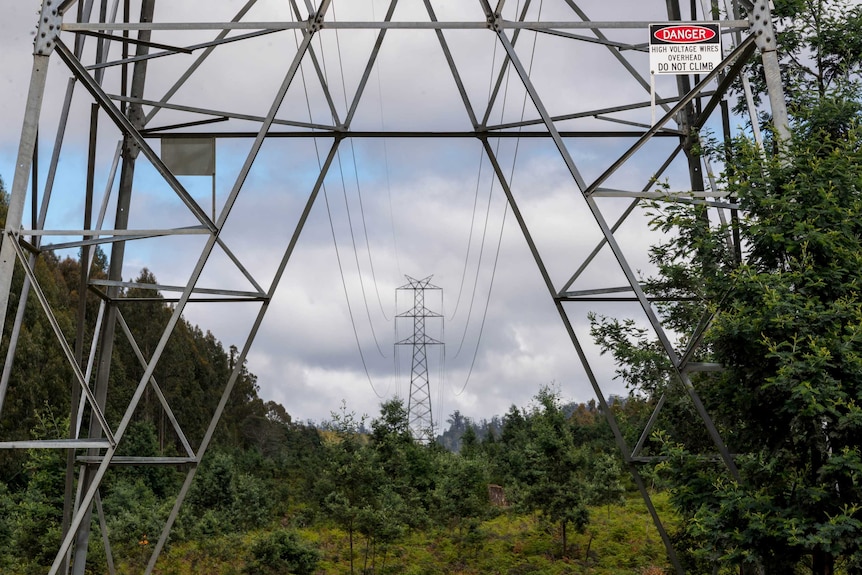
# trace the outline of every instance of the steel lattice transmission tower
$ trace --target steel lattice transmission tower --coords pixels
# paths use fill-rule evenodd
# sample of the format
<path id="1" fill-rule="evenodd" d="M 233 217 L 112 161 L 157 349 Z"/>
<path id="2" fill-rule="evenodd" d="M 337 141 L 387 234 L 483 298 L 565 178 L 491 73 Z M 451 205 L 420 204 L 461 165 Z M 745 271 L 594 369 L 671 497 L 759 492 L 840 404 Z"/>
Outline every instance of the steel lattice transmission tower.
<path id="1" fill-rule="evenodd" d="M 431 276 L 418 280 L 406 275 L 408 283 L 398 288 L 397 291 L 413 291 L 413 308 L 396 316 L 399 318 L 412 318 L 413 335 L 398 341 L 394 345 L 412 346 L 412 354 L 410 388 L 408 402 L 408 410 L 409 426 L 414 439 L 421 442 L 433 442 L 434 432 L 434 425 L 427 356 L 427 346 L 444 345 L 443 342 L 426 335 L 426 319 L 433 318 L 443 321 L 442 315 L 427 308 L 425 304 L 426 299 L 425 294 L 426 290 L 440 290 L 442 295 L 442 289 L 430 283 Z"/>
<path id="2" fill-rule="evenodd" d="M 430 168 L 446 174 L 452 157 L 475 154 L 489 167 L 494 192 L 505 201 L 536 267 L 516 272 L 538 274 L 545 290 L 538 304 L 554 308 L 584 370 L 565 377 L 588 383 L 609 423 L 623 459 L 652 516 L 676 573 L 684 572 L 638 468 L 653 456 L 644 447 L 665 403 L 662 396 L 636 445 L 629 445 L 605 400 L 607 384 L 594 367 L 599 360 L 582 342 L 585 315 L 597 305 L 613 305 L 616 313 L 638 316 L 665 350 L 677 380 L 731 476 L 739 478 L 736 463 L 701 401 L 690 374 L 717 367 L 693 362 L 694 349 L 676 350 L 659 310 L 635 273 L 645 258 L 644 235 L 628 229 L 641 220 L 644 200 L 698 203 L 727 220 L 739 206 L 710 177 L 698 137 L 703 128 L 730 135 L 732 88 L 760 69 L 777 135 L 784 138 L 788 124 L 769 0 L 619 0 L 613 3 L 582 0 L 374 0 L 245 0 L 235 13 L 236 2 L 192 0 L 153 0 L 43 0 L 35 33 L 31 78 L 0 252 L 0 333 L 9 341 L 0 382 L 0 422 L 5 398 L 19 390 L 10 374 L 27 306 L 39 305 L 74 378 L 69 388 L 70 430 L 65 436 L 40 440 L 0 437 L 1 449 L 64 449 L 67 454 L 66 508 L 62 540 L 49 574 L 64 572 L 71 553 L 73 575 L 83 575 L 93 514 L 105 525 L 99 487 L 109 469 L 125 465 L 182 467 L 186 474 L 144 571 L 152 573 L 271 303 L 329 177 L 338 172 L 340 151 L 376 140 L 439 143 L 448 149 Z M 222 385 L 202 439 L 191 441 L 175 407 L 185 399 L 164 392 L 154 373 L 183 314 L 198 309 L 203 317 L 234 315 L 247 321 L 233 335 L 241 342 L 235 368 Z M 718 23 L 725 42 L 721 60 L 711 72 L 651 79 L 646 43 L 651 22 Z M 34 270 L 39 257 L 63 251 L 82 254 L 80 293 L 95 292 L 102 302 L 97 313 L 82 307 L 71 329 L 58 320 Z M 166 141 L 191 144 L 192 138 L 206 151 L 230 145 L 231 171 L 202 203 L 178 178 L 186 172 L 163 156 Z M 177 457 L 116 456 L 145 394 L 156 395 L 180 447 Z M 125 296 L 129 289 L 163 292 L 171 314 L 154 348 L 142 350 L 122 312 L 138 302 Z M 282 184 L 297 204 L 261 201 L 253 173 L 269 153 L 286 163 L 297 157 L 296 171 L 312 176 Z M 117 398 L 108 387 L 114 345 L 128 346 L 142 365 L 132 393 Z M 123 281 L 126 252 L 148 258 L 147 267 L 158 272 L 183 255 L 187 261 L 168 286 Z M 93 248 L 111 252 L 107 279 L 86 277 Z M 558 190 L 553 218 L 536 211 L 536 192 Z M 373 122 L 375 84 L 388 89 L 385 122 Z M 687 339 L 696 347 L 710 318 L 707 311 Z M 531 173 L 519 162 L 529 153 L 546 160 Z M 44 118 L 58 121 L 53 146 L 37 145 L 51 130 Z M 22 293 L 12 293 L 15 266 L 26 274 Z M 64 91 L 48 80 L 59 69 L 70 77 Z M 141 193 L 168 206 L 161 213 L 147 209 Z M 381 81 L 372 81 L 382 61 L 396 69 Z M 78 205 L 81 218 L 52 217 Z M 63 187 L 59 211 L 50 202 L 55 187 Z M 88 157 L 87 181 L 79 175 L 79 157 Z M 757 126 L 759 112 L 749 100 L 750 124 Z M 427 389 L 411 395 L 419 405 L 427 402 Z M 256 214 L 254 222 L 234 216 L 242 210 Z M 280 205 L 277 223 L 261 224 Z M 106 553 L 111 554 L 111 533 L 103 533 Z M 34 208 L 31 223 L 23 215 L 29 202 Z M 263 246 L 278 253 L 258 257 Z M 415 189 L 410 206 L 426 191 Z M 341 72 L 336 52 L 347 59 Z M 747 66 L 757 56 L 763 67 Z"/>

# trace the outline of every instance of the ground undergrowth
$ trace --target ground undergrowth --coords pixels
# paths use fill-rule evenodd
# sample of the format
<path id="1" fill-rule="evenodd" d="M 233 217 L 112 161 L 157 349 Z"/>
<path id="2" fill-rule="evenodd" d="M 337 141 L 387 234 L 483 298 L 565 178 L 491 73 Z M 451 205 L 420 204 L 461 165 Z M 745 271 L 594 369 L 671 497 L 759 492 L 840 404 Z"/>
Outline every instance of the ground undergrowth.
<path id="1" fill-rule="evenodd" d="M 583 533 L 569 534 L 567 553 L 563 555 L 559 529 L 536 515 L 525 515 L 505 510 L 493 517 L 466 529 L 429 529 L 406 534 L 393 543 L 370 550 L 362 537 L 355 536 L 353 571 L 355 575 L 435 575 L 439 574 L 472 575 L 582 574 L 597 575 L 659 575 L 668 565 L 662 541 L 641 499 L 630 495 L 623 504 L 591 508 L 591 521 Z M 239 535 L 221 536 L 174 545 L 163 555 L 155 571 L 156 575 L 243 575 L 251 572 L 252 546 L 271 531 L 263 530 Z M 317 551 L 319 559 L 314 574 L 348 575 L 351 571 L 348 534 L 336 527 L 318 526 L 290 529 L 302 544 Z M 663 518 L 672 517 L 666 495 L 658 494 L 653 500 Z"/>

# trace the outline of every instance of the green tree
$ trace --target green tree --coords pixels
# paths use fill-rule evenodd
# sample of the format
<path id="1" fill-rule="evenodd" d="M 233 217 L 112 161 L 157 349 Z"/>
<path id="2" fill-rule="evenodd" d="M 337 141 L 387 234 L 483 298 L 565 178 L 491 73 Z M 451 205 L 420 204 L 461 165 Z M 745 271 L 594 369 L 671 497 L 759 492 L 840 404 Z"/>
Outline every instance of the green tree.
<path id="1" fill-rule="evenodd" d="M 704 436 L 683 425 L 679 411 L 667 418 L 663 436 L 675 503 L 688 518 L 687 535 L 697 542 L 695 556 L 734 563 L 759 563 L 767 572 L 786 573 L 802 562 L 818 575 L 832 574 L 837 561 L 862 569 L 860 502 L 862 498 L 858 478 L 862 472 L 862 414 L 858 402 L 862 392 L 862 306 L 859 278 L 862 267 L 862 150 L 858 127 L 848 126 L 846 137 L 835 141 L 825 131 L 813 139 L 807 129 L 798 129 L 780 158 L 765 160 L 752 144 L 737 144 L 734 177 L 727 183 L 746 212 L 739 231 L 748 250 L 741 265 L 699 266 L 696 259 L 685 272 L 698 280 L 700 300 L 717 309 L 700 354 L 725 366 L 726 372 L 695 382 L 731 450 L 739 455 L 740 482 L 721 479 L 723 470 L 704 468 L 693 460 L 708 450 Z M 682 231 L 669 244 L 696 246 L 698 241 L 718 245 L 724 230 L 693 230 L 702 225 L 697 214 L 676 206 L 665 213 L 663 221 Z M 652 345 L 644 340 L 614 349 L 618 362 L 638 361 Z M 641 389 L 656 393 L 670 389 L 666 373 L 644 387 L 631 369 L 625 376 Z M 607 322 L 593 332 L 601 335 L 626 324 Z M 726 254 L 711 261 L 728 262 L 732 256 Z M 612 348 L 614 339 L 605 339 L 603 345 Z"/>
<path id="2" fill-rule="evenodd" d="M 769 518 L 759 530 L 749 526 L 755 543 L 784 559 L 810 555 L 814 574 L 831 574 L 839 557 L 862 569 L 862 526 L 860 476 L 862 469 L 862 411 L 857 403 L 862 394 L 862 304 L 859 275 L 862 270 L 862 144 L 857 126 L 852 126 L 838 142 L 824 131 L 814 140 L 804 131 L 789 142 L 785 160 L 764 163 L 750 153 L 740 155 L 750 161 L 738 183 L 740 200 L 748 215 L 743 231 L 751 246 L 746 263 L 733 273 L 734 288 L 716 317 L 711 339 L 716 359 L 727 366 L 716 408 L 723 418 L 739 421 L 735 441 L 751 454 L 744 462 L 746 493 Z"/>
<path id="3" fill-rule="evenodd" d="M 491 482 L 509 486 L 517 490 L 516 480 L 526 472 L 528 466 L 525 449 L 530 437 L 530 432 L 525 415 L 517 406 L 512 405 L 504 417 L 499 444 L 494 445 L 491 469 Z M 489 446 L 485 445 L 485 451 L 491 455 Z"/>
<path id="4" fill-rule="evenodd" d="M 370 445 L 374 452 L 377 462 L 394 489 L 400 496 L 410 511 L 404 514 L 403 521 L 410 527 L 423 527 L 426 520 L 426 512 L 430 505 L 430 499 L 435 488 L 437 460 L 435 453 L 440 449 L 434 444 L 427 445 L 414 441 L 409 429 L 409 420 L 407 410 L 402 399 L 397 397 L 381 404 L 380 415 L 371 424 Z"/>
<path id="5" fill-rule="evenodd" d="M 571 427 L 562 410 L 558 393 L 544 386 L 535 397 L 536 404 L 526 421 L 529 431 L 529 438 L 525 446 L 525 465 L 519 478 L 522 486 L 524 505 L 529 509 L 537 510 L 546 518 L 559 526 L 562 540 L 562 555 L 566 556 L 568 548 L 568 529 L 571 524 L 578 532 L 582 532 L 589 521 L 588 502 L 589 486 L 584 474 L 587 466 L 585 452 L 575 446 Z"/>
<path id="6" fill-rule="evenodd" d="M 472 427 L 470 419 L 463 416 L 459 410 L 455 410 L 447 419 L 449 426 L 441 435 L 437 437 L 437 442 L 450 451 L 459 452 L 463 435 L 469 427 Z"/>
<path id="7" fill-rule="evenodd" d="M 113 480 L 103 502 L 108 530 L 113 550 L 127 557 L 136 555 L 135 551 L 141 548 L 140 541 L 154 539 L 158 536 L 164 525 L 166 514 L 161 502 L 144 478 L 126 474 Z"/>
<path id="8" fill-rule="evenodd" d="M 657 306 L 671 333 L 680 334 L 677 350 L 688 346 L 701 309 L 714 314 L 695 359 L 723 363 L 723 373 L 695 378 L 694 384 L 736 458 L 739 481 L 701 457 L 713 449 L 674 379 L 654 339 L 633 322 L 594 317 L 593 336 L 617 359 L 619 375 L 650 403 L 663 394 L 668 402 L 656 429 L 667 461 L 661 466 L 669 478 L 674 502 L 686 519 L 680 540 L 689 542 L 692 560 L 758 566 L 765 573 L 786 573 L 803 568 L 817 575 L 831 575 L 839 566 L 849 572 L 862 571 L 862 494 L 858 477 L 862 476 L 862 410 L 862 361 L 860 274 L 862 270 L 862 139 L 860 135 L 860 83 L 862 8 L 858 3 L 826 0 L 785 0 L 775 3 L 783 74 L 793 126 L 790 141 L 771 140 L 778 153 L 768 158 L 747 139 L 735 140 L 720 156 L 727 161 L 724 184 L 743 209 L 737 229 L 712 225 L 702 207 L 654 205 L 653 227 L 670 235 L 650 252 L 658 274 L 646 280 L 647 293 L 668 298 Z M 734 231 L 739 234 L 740 252 L 728 248 L 725 240 Z"/>
<path id="9" fill-rule="evenodd" d="M 233 503 L 233 480 L 236 472 L 234 460 L 230 454 L 213 450 L 206 458 L 197 473 L 189 497 L 189 504 L 201 511 L 209 509 L 228 509 Z"/>
<path id="10" fill-rule="evenodd" d="M 231 373 L 237 363 L 239 354 L 236 346 L 229 346 L 227 352 L 214 335 L 181 319 L 176 326 L 153 374 L 192 447 L 199 445 Z M 121 301 L 121 311 L 144 358 L 149 361 L 173 312 L 157 290 L 148 286 L 158 284 L 154 274 L 145 267 L 133 281 L 142 285 L 127 289 Z M 267 408 L 259 397 L 256 377 L 244 363 L 238 367 L 239 374 L 230 400 L 224 411 L 214 439 L 217 444 L 233 447 L 249 447 L 258 443 L 259 422 L 267 417 Z M 119 418 L 144 371 L 130 344 L 118 330 L 111 376 L 112 390 L 108 410 L 109 421 Z M 160 449 L 165 450 L 171 445 L 179 453 L 183 447 L 153 389 L 148 385 L 135 417 L 153 422 L 156 426 Z"/>
<path id="11" fill-rule="evenodd" d="M 439 522 L 447 527 L 453 535 L 459 555 L 463 555 L 466 550 L 476 551 L 484 539 L 481 528 L 481 521 L 488 516 L 490 509 L 488 491 L 488 463 L 484 455 L 470 458 L 465 456 L 448 452 L 439 453 L 439 477 L 435 491 L 435 500 L 434 511 Z"/>
<path id="12" fill-rule="evenodd" d="M 707 228 L 697 213 L 675 205 L 656 218 L 657 226 L 680 232 L 657 251 L 679 266 L 660 268 L 664 282 L 675 282 L 668 270 L 680 270 L 681 286 L 698 285 L 688 295 L 716 310 L 700 354 L 725 366 L 725 372 L 695 382 L 737 460 L 741 480 L 730 480 L 719 470 L 695 462 L 706 449 L 701 438 L 670 421 L 663 438 L 675 503 L 687 518 L 686 537 L 695 542 L 694 554 L 704 560 L 760 565 L 768 573 L 786 573 L 803 564 L 815 575 L 831 575 L 839 562 L 851 571 L 862 569 L 862 493 L 858 479 L 862 474 L 862 412 L 858 403 L 862 393 L 862 302 L 859 277 L 862 270 L 862 145 L 858 118 L 836 115 L 829 130 L 817 126 L 834 106 L 828 97 L 796 123 L 793 135 L 778 157 L 765 159 L 752 143 L 739 140 L 734 147 L 734 166 L 726 185 L 744 209 L 739 233 L 746 248 L 743 261 L 735 265 L 732 253 L 721 248 L 724 229 Z M 613 351 L 621 363 L 647 356 L 647 338 Z M 667 389 L 667 373 L 656 377 L 648 394 Z M 593 331 L 601 337 L 625 324 L 606 322 Z M 642 375 L 629 370 L 624 376 L 638 386 Z M 671 304 L 669 308 L 681 318 L 691 311 Z M 602 344 L 611 349 L 614 338 L 605 338 Z M 617 340 L 632 334 L 618 329 Z"/>
<path id="13" fill-rule="evenodd" d="M 853 106 L 852 97 L 856 95 L 854 83 L 862 64 L 862 7 L 856 2 L 845 0 L 779 0 L 774 3 L 774 14 L 780 48 L 782 78 L 788 87 L 787 96 L 791 115 L 798 118 L 806 116 L 811 104 L 819 104 L 827 98 L 844 105 Z M 830 132 L 837 126 L 833 117 L 824 125 L 817 124 L 816 128 L 824 128 Z"/>
<path id="14" fill-rule="evenodd" d="M 171 495 L 177 491 L 182 480 L 182 475 L 174 468 L 163 466 L 147 466 L 118 468 L 117 472 L 120 476 L 143 481 L 156 496 L 160 498 Z M 160 450 L 155 427 L 151 421 L 138 421 L 130 425 L 118 450 L 118 455 L 125 456 L 157 457 L 165 453 Z"/>
<path id="15" fill-rule="evenodd" d="M 590 489 L 592 496 L 589 501 L 594 505 L 606 505 L 608 517 L 610 517 L 610 508 L 612 504 L 618 504 L 624 501 L 625 488 L 622 479 L 622 471 L 619 461 L 619 456 L 608 452 L 591 455 Z"/>
<path id="16" fill-rule="evenodd" d="M 479 446 L 478 440 L 475 428 L 470 424 L 465 430 L 461 438 L 461 444 L 460 453 L 469 458 L 475 456 L 478 450 Z"/>
<path id="17" fill-rule="evenodd" d="M 858 113 L 859 76 L 862 65 L 862 5 L 853 0 L 774 0 L 773 17 L 777 33 L 778 53 L 789 113 L 792 118 L 807 120 L 808 125 L 801 129 L 827 133 L 835 137 L 841 136 L 846 122 Z M 754 59 L 750 76 L 755 100 L 759 103 L 765 91 L 765 80 L 759 59 Z M 748 112 L 744 99 L 740 98 L 734 109 L 744 117 Z M 768 128 L 769 116 L 762 112 L 761 122 Z"/>
<path id="18" fill-rule="evenodd" d="M 42 571 L 50 565 L 61 540 L 61 523 L 63 502 L 64 458 L 57 450 L 33 449 L 28 451 L 24 471 L 28 480 L 25 489 L 14 495 L 13 500 L 16 504 L 13 513 L 7 520 L 11 529 L 11 547 L 16 550 L 20 563 L 28 567 L 27 571 Z M 68 421 L 56 418 L 49 407 L 35 413 L 38 424 L 33 433 L 35 439 L 57 437 L 68 427 Z"/>
<path id="19" fill-rule="evenodd" d="M 367 438 L 360 433 L 360 428 L 364 426 L 364 418 L 357 419 L 354 413 L 347 411 L 346 405 L 342 405 L 341 413 L 332 413 L 331 428 L 325 445 L 326 461 L 319 483 L 319 494 L 323 508 L 334 521 L 348 533 L 350 572 L 355 573 L 355 537 L 361 528 L 368 532 L 368 527 L 362 527 L 362 521 L 373 521 L 373 512 L 379 508 L 378 496 L 387 476 L 376 463 L 373 450 L 368 446 Z"/>
<path id="20" fill-rule="evenodd" d="M 50 324 L 35 295 L 31 290 L 27 304 L 19 337 L 16 356 L 12 369 L 0 423 L 0 434 L 7 440 L 26 440 L 30 431 L 42 428 L 41 413 L 50 411 L 55 414 L 68 414 L 70 401 L 69 389 L 73 376 Z M 68 340 L 74 339 L 74 309 L 69 304 L 69 299 L 58 266 L 59 260 L 48 252 L 36 260 L 35 274 L 44 287 L 44 292 L 62 331 Z M 4 450 L 0 455 L 0 476 L 8 478 L 9 487 L 14 491 L 21 487 L 20 481 L 26 477 L 17 473 L 24 461 L 24 453 L 14 450 Z M 16 315 L 24 274 L 18 265 L 13 278 L 8 315 L 12 318 Z M 6 321 L 5 332 L 0 340 L 0 357 L 6 357 L 13 322 Z M 60 432 L 54 438 L 67 436 L 68 429 Z"/>
<path id="21" fill-rule="evenodd" d="M 15 504 L 12 497 L 5 483 L 0 482 L 0 568 L 5 572 L 11 572 L 11 566 L 13 559 L 12 549 L 13 535 Z"/>

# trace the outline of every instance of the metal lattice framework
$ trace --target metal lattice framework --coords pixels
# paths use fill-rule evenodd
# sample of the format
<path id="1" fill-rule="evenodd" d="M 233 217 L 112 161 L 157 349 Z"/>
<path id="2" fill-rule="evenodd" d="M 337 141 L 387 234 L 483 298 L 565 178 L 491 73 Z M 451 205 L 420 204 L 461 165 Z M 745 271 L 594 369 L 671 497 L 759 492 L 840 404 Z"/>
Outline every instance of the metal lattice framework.
<path id="1" fill-rule="evenodd" d="M 443 319 L 442 315 L 427 308 L 425 304 L 425 291 L 442 289 L 430 283 L 431 277 L 419 280 L 407 276 L 408 283 L 398 288 L 398 290 L 413 291 L 413 307 L 408 311 L 397 315 L 401 318 L 413 318 L 413 334 L 395 343 L 397 345 L 412 346 L 410 389 L 408 400 L 408 422 L 414 438 L 421 441 L 433 440 L 434 423 L 432 413 L 432 405 L 427 357 L 427 345 L 443 345 L 443 342 L 426 335 L 426 318 L 436 318 Z"/>
<path id="2" fill-rule="evenodd" d="M 228 21 L 204 22 L 202 17 L 217 18 L 214 2 L 174 0 L 163 5 L 173 19 L 154 21 L 155 0 L 103 0 L 96 16 L 92 0 L 44 0 L 39 18 L 30 86 L 0 257 L 0 321 L 13 324 L 0 390 L 0 418 L 29 291 L 35 294 L 75 375 L 70 437 L 36 441 L 3 442 L 0 448 L 63 448 L 69 453 L 70 469 L 80 466 L 77 493 L 69 482 L 64 537 L 50 573 L 65 571 L 68 556 L 74 573 L 83 573 L 92 511 L 102 517 L 98 488 L 109 468 L 120 465 L 184 465 L 188 471 L 145 570 L 152 573 L 272 299 L 340 148 L 371 139 L 471 140 L 482 151 L 518 225 L 625 460 L 653 518 L 677 572 L 684 572 L 636 467 L 655 416 L 634 448 L 627 444 L 615 419 L 574 320 L 596 301 L 633 305 L 652 327 L 730 474 L 738 475 L 732 458 L 691 382 L 690 372 L 712 367 L 689 363 L 690 351 L 676 352 L 657 312 L 638 280 L 633 263 L 644 251 L 642 237 L 628 250 L 617 236 L 645 199 L 661 197 L 706 204 L 720 213 L 736 208 L 714 183 L 704 184 L 704 161 L 690 153 L 702 128 L 721 124 L 728 92 L 755 53 L 761 57 L 777 134 L 787 134 L 787 120 L 778 68 L 774 31 L 767 0 L 711 1 L 704 16 L 697 1 L 681 9 L 679 0 L 632 0 L 627 6 L 629 21 L 589 19 L 606 4 L 575 0 L 451 0 L 388 0 L 384 15 L 369 13 L 364 2 L 329 0 L 246 1 Z M 201 443 L 192 446 L 153 374 L 185 309 L 198 303 L 254 310 L 235 365 Z M 261 161 L 263 146 L 284 140 L 322 151 L 280 258 L 264 279 L 234 248 L 230 216 L 244 201 L 252 168 Z M 553 152 L 564 180 L 578 198 L 569 217 L 595 248 L 557 256 L 542 250 L 543 222 L 529 219 L 529 189 L 520 189 L 504 166 L 504 149 L 513 142 L 535 142 Z M 423 128 L 420 105 L 385 121 L 387 129 L 371 129 L 360 120 L 378 58 L 396 38 L 425 38 L 429 50 L 403 55 L 420 74 L 405 82 L 426 81 L 449 89 L 445 112 L 455 120 Z M 721 66 L 701 77 L 683 76 L 657 84 L 658 121 L 651 125 L 646 43 L 648 23 L 662 21 L 718 21 L 724 30 L 726 56 Z M 97 318 L 81 312 L 76 334 L 63 333 L 33 271 L 40 252 L 79 249 L 85 262 L 96 245 L 111 253 L 108 280 L 82 279 L 103 301 Z M 234 182 L 210 211 L 180 182 L 157 151 L 157 140 L 192 138 L 245 142 Z M 46 226 L 57 169 L 64 164 L 63 138 L 69 122 L 90 115 L 90 174 L 80 193 L 86 210 L 79 230 Z M 178 457 L 116 456 L 146 389 L 154 390 L 186 452 Z M 135 287 L 174 293 L 171 316 L 156 348 L 146 356 L 139 348 L 119 308 L 127 289 Z M 136 285 L 122 280 L 125 253 L 157 238 L 175 247 L 147 252 L 155 261 L 182 252 L 194 257 L 184 285 Z M 59 127 L 44 188 L 28 192 L 48 80 L 58 60 L 71 74 L 59 113 Z M 110 423 L 105 416 L 112 347 L 121 337 L 132 346 L 145 370 L 119 421 Z M 243 65 L 264 68 L 259 85 L 202 87 L 194 82 L 219 71 L 207 63 L 234 46 L 252 45 Z M 178 215 L 166 226 L 160 218 L 137 217 L 132 199 L 142 171 L 157 179 Z M 327 77 L 323 46 L 357 35 L 348 66 L 350 80 L 339 87 Z M 495 121 L 507 85 L 515 85 L 527 103 L 521 112 Z M 23 267 L 27 278 L 16 316 L 6 318 L 15 264 Z M 475 62 L 465 38 L 486 39 L 504 57 Z M 554 42 L 555 56 L 534 67 L 527 37 Z M 226 89 L 245 90 L 250 109 L 225 110 L 217 96 Z M 102 210 L 94 214 L 96 165 L 111 165 Z M 33 225 L 24 227 L 24 207 L 41 195 L 41 210 Z M 120 142 L 110 162 L 99 145 L 106 129 Z M 208 275 L 217 260 L 235 272 L 230 282 Z M 493 74 L 491 90 L 476 89 L 475 67 Z M 97 334 L 89 360 L 84 352 L 84 326 L 90 324 Z M 614 272 L 590 272 L 604 253 Z M 569 78 L 571 93 L 554 89 L 549 79 Z M 107 196 L 116 190 L 116 216 L 106 217 Z M 82 411 L 89 414 L 89 429 L 77 431 Z M 673 193 L 654 187 L 664 177 Z"/>

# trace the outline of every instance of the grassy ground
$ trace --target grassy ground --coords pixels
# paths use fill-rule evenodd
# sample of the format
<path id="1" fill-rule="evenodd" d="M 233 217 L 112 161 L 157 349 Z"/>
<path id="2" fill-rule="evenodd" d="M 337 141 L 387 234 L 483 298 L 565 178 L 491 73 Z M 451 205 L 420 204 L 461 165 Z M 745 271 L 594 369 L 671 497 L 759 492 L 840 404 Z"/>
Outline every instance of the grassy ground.
<path id="1" fill-rule="evenodd" d="M 569 548 L 566 556 L 562 556 L 561 539 L 557 526 L 547 524 L 538 517 L 505 512 L 467 532 L 436 530 L 411 533 L 386 549 L 380 549 L 366 560 L 365 541 L 357 536 L 354 554 L 354 574 L 360 575 L 366 567 L 366 573 L 400 575 L 489 575 L 565 574 L 602 575 L 659 575 L 667 565 L 664 547 L 640 497 L 631 495 L 624 504 L 591 509 L 591 523 L 583 534 L 569 534 Z M 157 575 L 240 575 L 250 543 L 257 534 L 213 537 L 209 541 L 184 543 L 174 546 L 160 558 Z M 349 547 L 346 533 L 334 528 L 299 529 L 300 538 L 320 552 L 319 574 L 350 575 Z M 672 517 L 666 497 L 658 494 L 653 500 L 663 518 Z"/>

